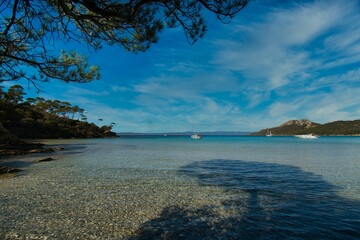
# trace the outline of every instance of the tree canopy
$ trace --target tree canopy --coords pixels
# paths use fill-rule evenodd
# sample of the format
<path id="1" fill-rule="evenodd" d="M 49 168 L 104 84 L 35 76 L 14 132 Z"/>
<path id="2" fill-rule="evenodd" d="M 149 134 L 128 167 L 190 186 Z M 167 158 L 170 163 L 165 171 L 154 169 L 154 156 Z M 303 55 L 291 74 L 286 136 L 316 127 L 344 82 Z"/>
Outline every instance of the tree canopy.
<path id="1" fill-rule="evenodd" d="M 15 85 L 4 91 L 0 85 L 0 134 L 5 135 L 6 130 L 20 138 L 71 138 L 104 137 L 115 136 L 115 133 L 112 133 L 111 130 L 115 123 L 104 125 L 100 127 L 86 121 L 86 111 L 78 106 L 75 106 L 70 103 L 57 100 L 47 100 L 40 97 L 24 99 L 25 93 L 20 85 Z M 0 135 L 0 144 L 8 140 L 10 134 L 6 133 L 6 137 Z M 10 135 L 10 140 L 13 139 Z"/>
<path id="2" fill-rule="evenodd" d="M 90 48 L 97 50 L 104 44 L 121 46 L 126 50 L 135 53 L 145 51 L 153 44 L 157 42 L 160 31 L 165 28 L 172 28 L 181 27 L 184 31 L 186 37 L 191 44 L 196 42 L 199 38 L 203 37 L 206 31 L 206 25 L 203 14 L 204 10 L 214 13 L 220 21 L 225 22 L 233 17 L 247 5 L 250 0 L 188 0 L 184 1 L 178 0 L 131 0 L 127 1 L 109 0 L 3 0 L 0 7 L 0 82 L 25 78 L 36 86 L 36 81 L 46 81 L 50 79 L 57 79 L 67 82 L 87 82 L 100 78 L 98 66 L 89 66 L 86 57 L 75 52 L 62 51 L 58 53 L 54 52 L 53 46 L 55 42 L 61 40 L 67 43 L 71 41 L 77 41 L 83 44 L 87 44 Z M 32 75 L 27 74 L 24 68 L 34 70 Z"/>

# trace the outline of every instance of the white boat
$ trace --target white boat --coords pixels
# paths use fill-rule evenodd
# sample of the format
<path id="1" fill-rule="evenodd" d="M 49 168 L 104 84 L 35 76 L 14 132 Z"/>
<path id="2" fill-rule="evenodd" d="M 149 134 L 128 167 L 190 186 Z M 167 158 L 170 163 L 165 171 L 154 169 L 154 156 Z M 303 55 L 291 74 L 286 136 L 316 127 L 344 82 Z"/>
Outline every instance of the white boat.
<path id="1" fill-rule="evenodd" d="M 198 134 L 195 134 L 191 135 L 191 138 L 194 139 L 201 139 L 202 137 L 202 136 Z"/>
<path id="2" fill-rule="evenodd" d="M 318 136 L 314 134 L 305 134 L 303 135 L 294 135 L 295 137 L 305 139 L 315 139 L 319 137 L 320 136 Z"/>
<path id="3" fill-rule="evenodd" d="M 267 137 L 271 137 L 272 135 L 271 130 L 268 130 L 266 135 Z"/>

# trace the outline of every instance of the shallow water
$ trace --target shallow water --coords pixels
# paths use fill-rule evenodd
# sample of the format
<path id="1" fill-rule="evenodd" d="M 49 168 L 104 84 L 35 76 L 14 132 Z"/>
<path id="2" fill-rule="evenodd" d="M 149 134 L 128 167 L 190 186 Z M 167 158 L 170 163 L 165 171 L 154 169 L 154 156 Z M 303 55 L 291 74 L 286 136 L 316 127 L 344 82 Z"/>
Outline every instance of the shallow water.
<path id="1" fill-rule="evenodd" d="M 25 156 L 7 159 L 26 170 L 15 177 L 0 179 L 0 239 L 209 239 L 360 239 L 360 137 L 324 137 L 314 140 L 299 139 L 291 137 L 206 137 L 200 140 L 193 140 L 188 137 L 164 137 L 160 138 L 70 140 L 51 140 L 50 144 L 64 146 L 66 150 L 51 155 L 57 161 L 42 163 L 32 163 L 43 156 L 39 155 Z"/>

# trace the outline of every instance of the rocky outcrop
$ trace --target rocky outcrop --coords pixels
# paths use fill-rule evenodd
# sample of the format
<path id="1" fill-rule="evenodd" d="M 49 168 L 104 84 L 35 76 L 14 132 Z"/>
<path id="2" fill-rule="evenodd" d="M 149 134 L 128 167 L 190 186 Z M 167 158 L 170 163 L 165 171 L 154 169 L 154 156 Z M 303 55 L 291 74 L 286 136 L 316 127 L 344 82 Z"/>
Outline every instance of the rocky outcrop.
<path id="1" fill-rule="evenodd" d="M 6 167 L 2 166 L 4 167 L 0 167 L 0 174 L 13 173 L 15 173 L 23 170 L 20 169 L 11 167 Z"/>
<path id="2" fill-rule="evenodd" d="M 103 134 L 104 137 L 109 138 L 110 137 L 111 138 L 115 138 L 116 137 L 116 133 L 109 130 L 106 130 Z"/>
<path id="3" fill-rule="evenodd" d="M 290 120 L 284 123 L 279 126 L 278 127 L 278 128 L 290 126 L 296 126 L 308 129 L 309 128 L 315 127 L 321 125 L 319 124 L 306 119 L 302 119 L 300 120 Z"/>
<path id="4" fill-rule="evenodd" d="M 281 136 L 288 135 L 294 135 L 301 134 L 312 133 L 314 129 L 315 129 L 319 126 L 321 126 L 321 124 L 310 121 L 310 120 L 303 119 L 301 120 L 290 120 L 284 123 L 277 127 L 266 129 L 264 129 L 258 132 L 251 134 L 253 135 L 257 135 L 262 136 L 266 135 L 270 130 L 272 134 L 273 135 L 283 135 Z"/>

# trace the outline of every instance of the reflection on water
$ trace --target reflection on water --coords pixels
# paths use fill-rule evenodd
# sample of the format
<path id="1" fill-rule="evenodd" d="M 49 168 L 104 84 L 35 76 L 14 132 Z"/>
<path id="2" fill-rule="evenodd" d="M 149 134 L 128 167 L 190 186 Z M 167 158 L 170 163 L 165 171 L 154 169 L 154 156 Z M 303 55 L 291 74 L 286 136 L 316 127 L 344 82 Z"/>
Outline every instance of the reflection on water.
<path id="1" fill-rule="evenodd" d="M 358 140 L 321 139 L 313 143 L 303 142 L 290 138 L 271 138 L 203 139 L 194 143 L 189 138 L 165 140 L 160 139 L 102 140 L 81 140 L 73 142 L 53 142 L 54 146 L 65 146 L 65 151 L 52 153 L 56 161 L 44 163 L 33 163 L 37 157 L 31 156 L 29 161 L 19 156 L 11 160 L 25 167 L 24 174 L 12 179 L 0 179 L 0 239 L 360 239 L 360 204 L 358 186 Z"/>

